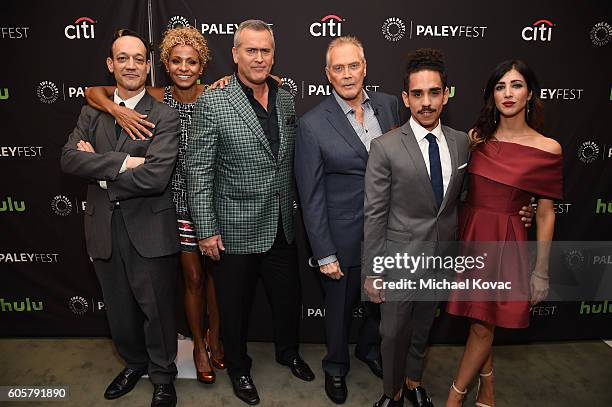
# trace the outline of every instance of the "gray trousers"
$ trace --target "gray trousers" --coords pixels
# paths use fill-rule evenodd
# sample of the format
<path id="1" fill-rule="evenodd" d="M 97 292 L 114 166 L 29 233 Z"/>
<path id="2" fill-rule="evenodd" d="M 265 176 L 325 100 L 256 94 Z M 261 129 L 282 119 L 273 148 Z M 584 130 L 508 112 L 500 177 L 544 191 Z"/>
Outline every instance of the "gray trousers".
<path id="1" fill-rule="evenodd" d="M 383 365 L 383 380 L 384 392 L 388 397 L 392 397 L 399 392 L 406 378 L 416 381 L 420 381 L 422 377 L 430 330 L 434 319 L 438 302 L 412 301 L 390 301 L 380 304 L 381 318 L 380 328 L 381 340 L 381 353 Z"/>
<path id="2" fill-rule="evenodd" d="M 152 258 L 141 257 L 130 241 L 121 210 L 114 210 L 112 217 L 112 254 L 108 260 L 94 259 L 94 267 L 102 288 L 106 312 L 113 341 L 119 354 L 130 368 L 147 370 L 153 384 L 163 384 L 172 383 L 178 371 L 174 362 L 177 351 L 177 334 L 175 322 L 175 296 L 179 258 L 175 255 Z"/>

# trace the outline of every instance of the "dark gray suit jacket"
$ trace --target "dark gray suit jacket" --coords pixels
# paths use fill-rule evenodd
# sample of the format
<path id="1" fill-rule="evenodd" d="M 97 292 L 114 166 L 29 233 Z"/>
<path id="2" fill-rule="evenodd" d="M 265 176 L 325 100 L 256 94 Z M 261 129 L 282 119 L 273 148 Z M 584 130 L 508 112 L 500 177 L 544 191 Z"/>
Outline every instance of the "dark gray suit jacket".
<path id="1" fill-rule="evenodd" d="M 169 255 L 179 251 L 179 245 L 176 218 L 169 181 L 174 167 L 178 149 L 179 117 L 175 110 L 155 100 L 146 93 L 134 109 L 140 113 L 147 114 L 147 120 L 154 123 L 153 136 L 146 140 L 133 140 L 123 131 L 117 141 L 115 133 L 115 122 L 112 116 L 88 106 L 83 107 L 76 126 L 62 150 L 61 165 L 63 172 L 89 179 L 84 221 L 87 250 L 90 257 L 96 259 L 108 259 L 111 255 L 111 218 L 115 201 L 119 201 L 130 240 L 140 255 L 148 258 Z M 120 167 L 128 154 L 135 157 L 145 157 L 145 163 L 119 174 Z M 96 153 L 77 151 L 76 146 L 79 140 L 90 141 Z M 99 186 L 98 180 L 107 180 L 107 191 Z"/>
<path id="2" fill-rule="evenodd" d="M 464 180 L 470 155 L 469 143 L 467 134 L 442 125 L 451 157 L 452 171 L 450 181 L 440 208 L 438 210 L 425 162 L 409 122 L 404 125 L 372 141 L 365 179 L 364 218 L 364 268 L 365 275 L 372 275 L 373 256 L 394 256 L 397 249 L 406 249 L 412 244 L 427 242 L 444 242 L 457 240 L 457 227 L 458 205 L 462 194 L 465 190 Z"/>
<path id="3" fill-rule="evenodd" d="M 363 204 L 364 176 L 368 159 L 368 152 L 332 94 L 303 116 L 298 123 L 298 134 L 296 139 L 295 172 L 305 224 L 314 257 L 320 259 L 335 253 L 342 267 L 357 266 L 361 265 L 361 244 L 363 237 Z M 399 125 L 398 99 L 385 93 L 367 92 L 376 113 L 381 130 L 385 133 Z"/>

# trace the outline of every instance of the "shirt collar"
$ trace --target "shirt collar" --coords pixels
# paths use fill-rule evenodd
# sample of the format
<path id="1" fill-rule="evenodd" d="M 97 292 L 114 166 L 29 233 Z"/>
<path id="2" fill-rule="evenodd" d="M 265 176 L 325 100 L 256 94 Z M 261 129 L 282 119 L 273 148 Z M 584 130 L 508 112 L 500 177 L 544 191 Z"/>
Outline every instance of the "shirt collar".
<path id="1" fill-rule="evenodd" d="M 337 102 L 341 108 L 341 109 L 345 115 L 346 115 L 354 110 L 353 109 L 333 88 L 332 93 Z M 364 89 L 362 89 L 362 93 L 363 97 L 362 105 L 366 105 L 366 104 L 370 103 L 370 99 L 368 95 Z"/>
<path id="2" fill-rule="evenodd" d="M 411 116 L 409 122 L 411 128 L 416 138 L 417 142 L 420 142 L 430 133 L 434 135 L 438 143 L 442 141 L 443 134 L 442 129 L 441 121 L 439 120 L 437 125 L 431 132 L 423 127 Z"/>
<path id="3" fill-rule="evenodd" d="M 116 88 L 114 93 L 114 97 L 113 98 L 115 103 L 118 104 L 121 102 L 124 102 L 125 106 L 133 110 L 140 101 L 144 96 L 144 95 L 146 91 L 145 87 L 140 93 L 126 100 L 121 99 L 121 98 L 118 93 L 118 89 Z"/>
<path id="4" fill-rule="evenodd" d="M 266 82 L 269 88 L 269 95 L 268 97 L 269 99 L 271 94 L 276 94 L 278 90 L 278 84 L 274 79 L 269 76 L 266 78 Z M 246 95 L 253 97 L 253 89 L 244 84 L 240 79 L 238 75 L 239 74 L 235 74 L 236 79 L 240 86 L 243 90 Z"/>

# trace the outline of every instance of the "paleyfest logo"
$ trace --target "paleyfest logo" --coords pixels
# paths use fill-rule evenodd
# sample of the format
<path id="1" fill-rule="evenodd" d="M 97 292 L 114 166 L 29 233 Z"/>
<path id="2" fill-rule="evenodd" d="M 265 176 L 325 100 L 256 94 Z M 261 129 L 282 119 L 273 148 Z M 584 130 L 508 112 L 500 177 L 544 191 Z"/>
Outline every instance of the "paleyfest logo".
<path id="1" fill-rule="evenodd" d="M 41 102 L 47 104 L 52 104 L 58 99 L 59 95 L 59 88 L 53 82 L 49 81 L 43 81 L 39 83 L 36 92 L 38 97 Z"/>
<path id="2" fill-rule="evenodd" d="M 606 22 L 600 22 L 595 24 L 592 29 L 590 33 L 590 37 L 593 44 L 599 46 L 604 46 L 608 44 L 612 39 L 612 26 Z"/>
<path id="3" fill-rule="evenodd" d="M 169 21 L 167 25 L 167 29 L 171 29 L 176 28 L 182 26 L 188 26 L 190 25 L 188 19 L 182 16 L 173 16 Z"/>
<path id="4" fill-rule="evenodd" d="M 282 87 L 286 90 L 294 97 L 297 95 L 298 91 L 298 87 L 295 81 L 292 79 L 288 77 L 284 77 L 282 78 L 281 79 Z"/>

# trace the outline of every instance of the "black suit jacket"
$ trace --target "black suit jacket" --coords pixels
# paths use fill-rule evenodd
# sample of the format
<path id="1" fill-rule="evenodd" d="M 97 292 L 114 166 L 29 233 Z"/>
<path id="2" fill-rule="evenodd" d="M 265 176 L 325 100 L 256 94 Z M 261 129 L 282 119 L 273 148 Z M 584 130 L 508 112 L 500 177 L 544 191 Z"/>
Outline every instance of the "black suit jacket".
<path id="1" fill-rule="evenodd" d="M 342 267 L 361 265 L 361 243 L 363 239 L 363 220 L 364 178 L 368 157 L 368 152 L 332 94 L 301 118 L 298 124 L 295 152 L 295 171 L 305 225 L 314 257 L 320 259 L 336 253 Z M 384 93 L 368 92 L 370 99 L 383 134 L 399 125 L 398 101 L 396 97 Z"/>
<path id="2" fill-rule="evenodd" d="M 83 107 L 76 126 L 62 150 L 61 165 L 64 172 L 89 179 L 84 221 L 87 250 L 90 257 L 98 259 L 108 259 L 112 252 L 111 219 L 115 201 L 119 202 L 130 240 L 140 255 L 148 258 L 169 255 L 179 251 L 179 245 L 175 211 L 171 194 L 170 179 L 177 157 L 180 130 L 178 113 L 173 109 L 155 100 L 146 93 L 134 109 L 140 113 L 147 114 L 147 120 L 154 123 L 153 136 L 146 140 L 133 140 L 123 131 L 118 140 L 115 134 L 115 122 L 112 116 L 87 106 Z M 145 163 L 119 174 L 120 167 L 128 154 L 135 157 L 145 157 Z M 90 141 L 96 153 L 77 151 L 76 146 L 79 140 Z M 99 179 L 107 181 L 107 189 L 102 189 L 98 183 Z"/>

